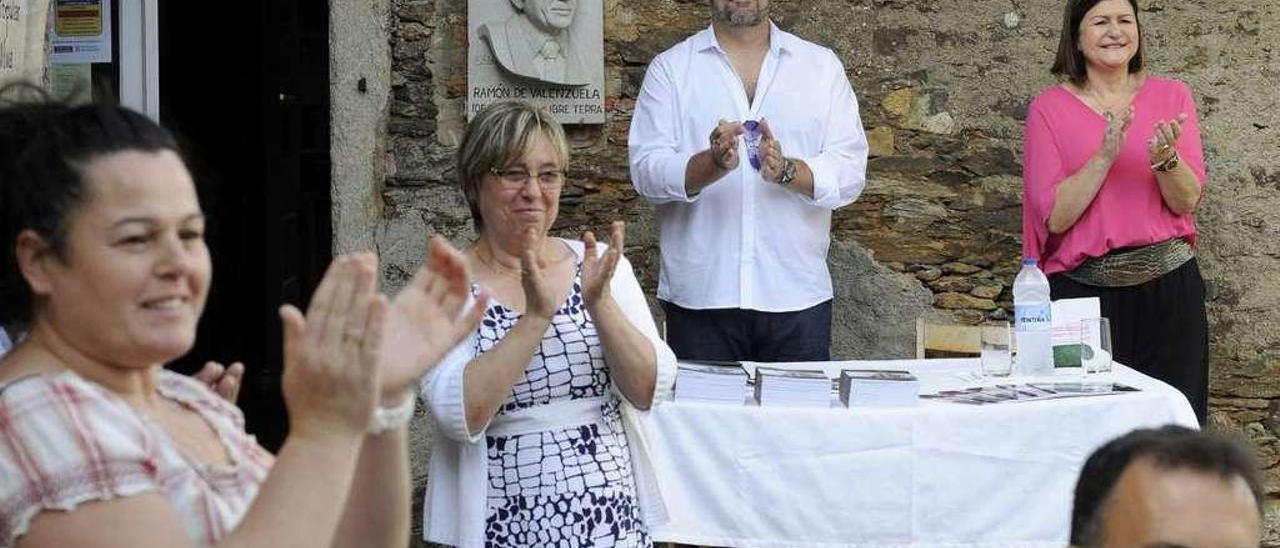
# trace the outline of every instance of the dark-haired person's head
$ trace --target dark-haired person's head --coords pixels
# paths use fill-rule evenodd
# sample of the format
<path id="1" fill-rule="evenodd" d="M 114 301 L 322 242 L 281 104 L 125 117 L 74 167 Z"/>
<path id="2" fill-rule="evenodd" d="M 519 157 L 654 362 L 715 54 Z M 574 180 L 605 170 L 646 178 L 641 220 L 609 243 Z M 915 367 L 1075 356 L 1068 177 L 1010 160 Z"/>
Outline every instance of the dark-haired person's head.
<path id="1" fill-rule="evenodd" d="M 1054 74 L 1065 77 L 1077 84 L 1083 84 L 1087 78 L 1089 67 L 1127 66 L 1128 73 L 1137 73 L 1143 69 L 1144 59 L 1138 15 L 1138 5 L 1136 0 L 1068 0 L 1064 13 L 1057 54 L 1050 71 Z"/>
<path id="2" fill-rule="evenodd" d="M 206 298 L 211 267 L 203 239 L 203 218 L 193 182 L 172 135 L 147 117 L 121 107 L 94 104 L 75 106 L 50 101 L 32 87 L 8 87 L 0 91 L 0 325 L 43 331 L 63 349 L 127 366 L 140 366 L 171 360 L 184 354 L 194 342 L 195 327 Z"/>
<path id="3" fill-rule="evenodd" d="M 1185 548 L 1217 548 L 1256 547 L 1259 541 L 1263 494 L 1257 467 L 1249 450 L 1239 442 L 1219 435 L 1176 426 L 1166 426 L 1158 429 L 1139 429 L 1109 442 L 1089 456 L 1082 470 L 1076 487 L 1071 529 L 1071 544 L 1082 547 Z"/>

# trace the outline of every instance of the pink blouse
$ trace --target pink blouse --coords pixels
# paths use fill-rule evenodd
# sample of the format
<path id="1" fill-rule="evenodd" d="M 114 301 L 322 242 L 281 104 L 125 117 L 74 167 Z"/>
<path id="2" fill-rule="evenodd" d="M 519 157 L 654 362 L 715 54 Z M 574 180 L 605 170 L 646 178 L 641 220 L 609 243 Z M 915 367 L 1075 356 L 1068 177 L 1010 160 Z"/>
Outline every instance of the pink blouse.
<path id="1" fill-rule="evenodd" d="M 35 515 L 48 511 L 70 511 L 84 503 L 150 493 L 163 494 L 195 545 L 213 544 L 236 527 L 252 503 L 274 460 L 245 430 L 240 410 L 192 378 L 161 370 L 157 387 L 159 394 L 196 412 L 213 428 L 231 458 L 231 463 L 204 463 L 188 460 L 166 431 L 105 388 L 68 371 L 29 376 L 0 385 L 0 547 L 11 546 L 25 533 Z"/>
<path id="2" fill-rule="evenodd" d="M 1177 80 L 1147 76 L 1133 99 L 1134 116 L 1121 149 L 1096 196 L 1076 223 L 1062 234 L 1050 234 L 1046 225 L 1054 204 L 1056 185 L 1082 168 L 1101 146 L 1107 121 L 1060 84 L 1046 90 L 1031 102 L 1026 122 L 1024 148 L 1023 257 L 1037 258 L 1045 274 L 1072 270 L 1088 258 L 1102 256 L 1114 249 L 1152 244 L 1176 237 L 1186 237 L 1194 246 L 1196 234 L 1194 214 L 1177 215 L 1165 205 L 1146 151 L 1157 121 L 1174 119 L 1183 112 L 1188 116 L 1175 148 L 1184 164 L 1191 168 L 1202 188 L 1205 181 L 1204 155 L 1195 104 L 1188 86 Z"/>

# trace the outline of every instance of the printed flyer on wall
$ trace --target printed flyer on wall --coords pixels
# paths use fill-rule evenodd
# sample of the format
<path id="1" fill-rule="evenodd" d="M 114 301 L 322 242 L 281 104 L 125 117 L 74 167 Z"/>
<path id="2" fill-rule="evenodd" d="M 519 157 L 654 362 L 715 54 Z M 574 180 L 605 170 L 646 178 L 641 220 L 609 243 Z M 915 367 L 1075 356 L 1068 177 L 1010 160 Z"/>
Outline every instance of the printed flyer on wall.
<path id="1" fill-rule="evenodd" d="M 53 0 L 50 10 L 50 41 L 49 58 L 51 63 L 57 64 L 108 63 L 112 61 L 112 37 L 110 0 Z"/>

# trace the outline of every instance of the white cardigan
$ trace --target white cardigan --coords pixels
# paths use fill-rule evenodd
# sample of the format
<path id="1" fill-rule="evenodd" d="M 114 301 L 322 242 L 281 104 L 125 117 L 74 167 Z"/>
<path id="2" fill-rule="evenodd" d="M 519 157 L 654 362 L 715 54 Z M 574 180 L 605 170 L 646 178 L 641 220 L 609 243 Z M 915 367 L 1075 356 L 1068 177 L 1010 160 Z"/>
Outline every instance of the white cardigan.
<path id="1" fill-rule="evenodd" d="M 498 419 L 507 423 L 499 426 L 491 423 L 473 436 L 468 432 L 464 399 L 464 374 L 466 366 L 476 357 L 478 331 L 452 350 L 448 356 L 423 379 L 420 392 L 427 405 L 434 429 L 424 509 L 424 540 L 465 548 L 483 548 L 488 486 L 485 436 L 493 430 L 502 430 L 504 434 L 553 429 L 574 424 L 593 402 L 579 401 L 559 402 L 509 413 Z M 611 293 L 624 315 L 654 346 L 657 373 L 653 406 L 667 399 L 675 378 L 676 359 L 671 349 L 659 336 L 646 300 L 629 262 L 623 257 L 611 279 Z M 666 521 L 666 515 L 651 467 L 643 427 L 636 414 L 641 413 L 619 395 L 624 426 L 632 458 L 632 467 L 637 496 L 646 523 L 651 527 Z M 585 250 L 581 241 L 563 240 L 581 260 Z"/>

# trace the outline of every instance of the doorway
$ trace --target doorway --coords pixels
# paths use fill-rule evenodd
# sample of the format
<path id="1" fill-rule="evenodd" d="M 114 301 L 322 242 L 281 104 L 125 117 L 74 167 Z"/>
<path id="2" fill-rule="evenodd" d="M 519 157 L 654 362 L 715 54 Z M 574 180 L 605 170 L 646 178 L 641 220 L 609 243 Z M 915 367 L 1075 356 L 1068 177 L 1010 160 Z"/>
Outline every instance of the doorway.
<path id="1" fill-rule="evenodd" d="M 283 366 L 281 327 L 276 308 L 287 301 L 303 308 L 331 258 L 328 51 L 328 3 L 302 0 L 274 0 L 260 3 L 215 5 L 187 2 L 159 2 L 157 16 L 159 120 L 179 137 L 201 192 L 202 204 L 208 217 L 208 239 L 214 267 L 213 283 L 194 349 L 171 367 L 191 373 L 208 360 L 245 362 L 247 370 L 239 401 L 249 430 L 267 449 L 277 450 L 288 430 L 280 383 Z"/>

